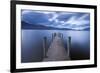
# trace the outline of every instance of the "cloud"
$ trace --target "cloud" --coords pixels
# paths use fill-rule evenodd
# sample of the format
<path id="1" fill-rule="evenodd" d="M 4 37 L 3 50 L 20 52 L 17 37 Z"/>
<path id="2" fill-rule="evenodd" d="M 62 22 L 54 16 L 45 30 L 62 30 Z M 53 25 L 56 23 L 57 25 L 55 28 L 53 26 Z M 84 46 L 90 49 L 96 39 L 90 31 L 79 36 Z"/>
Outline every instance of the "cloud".
<path id="1" fill-rule="evenodd" d="M 90 20 L 86 20 L 83 18 L 85 18 L 89 15 L 86 14 L 80 17 L 74 16 L 72 16 L 64 23 L 62 25 L 70 24 L 71 25 L 83 25 L 91 23 L 88 21 Z"/>
<path id="2" fill-rule="evenodd" d="M 85 14 L 78 19 L 81 20 L 82 20 L 88 17 L 89 15 L 90 14 Z"/>
<path id="3" fill-rule="evenodd" d="M 28 14 L 29 13 L 33 11 L 28 10 L 22 10 L 22 15 Z"/>
<path id="4" fill-rule="evenodd" d="M 57 20 L 58 22 L 57 17 L 59 17 L 59 15 L 55 13 L 51 15 L 53 16 L 47 20 L 52 21 L 53 21 L 57 22 Z"/>
<path id="5" fill-rule="evenodd" d="M 49 27 L 63 28 L 78 29 L 84 29 L 88 27 L 89 29 L 90 22 L 90 18 L 89 20 L 90 16 L 89 13 L 85 13 L 71 12 L 64 12 L 58 11 L 60 12 L 54 11 L 37 11 L 27 10 L 23 10 L 22 13 L 22 20 L 26 22 L 26 21 L 31 24 L 34 24 L 48 26 L 48 27 L 51 26 Z"/>

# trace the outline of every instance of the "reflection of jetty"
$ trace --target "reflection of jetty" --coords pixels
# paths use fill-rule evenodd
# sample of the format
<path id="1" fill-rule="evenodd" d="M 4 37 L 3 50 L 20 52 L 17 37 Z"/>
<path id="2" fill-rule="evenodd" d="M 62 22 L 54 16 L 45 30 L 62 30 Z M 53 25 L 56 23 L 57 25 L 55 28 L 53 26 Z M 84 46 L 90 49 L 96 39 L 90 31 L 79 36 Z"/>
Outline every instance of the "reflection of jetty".
<path id="1" fill-rule="evenodd" d="M 52 36 L 52 41 L 49 47 L 47 52 L 46 53 L 47 45 L 47 39 L 45 36 L 43 43 L 44 54 L 44 58 L 43 61 L 57 61 L 70 60 L 70 51 L 71 41 L 71 37 L 68 37 L 67 41 L 66 39 L 67 43 L 67 50 L 65 49 L 63 41 L 63 35 L 60 33 L 54 33 Z"/>

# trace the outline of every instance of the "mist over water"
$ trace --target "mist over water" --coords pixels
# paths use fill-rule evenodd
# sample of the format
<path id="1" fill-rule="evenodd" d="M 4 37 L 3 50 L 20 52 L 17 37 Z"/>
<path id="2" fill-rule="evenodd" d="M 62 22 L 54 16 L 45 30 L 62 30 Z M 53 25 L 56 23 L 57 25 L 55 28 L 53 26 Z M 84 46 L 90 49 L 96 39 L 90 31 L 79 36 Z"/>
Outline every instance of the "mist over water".
<path id="1" fill-rule="evenodd" d="M 89 59 L 90 57 L 90 31 L 84 31 L 83 29 L 83 31 L 63 30 L 32 30 L 22 29 L 21 33 L 22 31 L 21 38 L 22 38 L 21 41 L 22 46 L 20 47 L 22 47 L 21 52 L 21 58 L 22 60 L 20 61 L 25 62 L 39 62 L 43 60 L 43 38 L 46 37 L 47 37 L 47 43 L 48 41 L 47 46 L 49 49 L 50 44 L 52 41 L 52 33 L 62 33 L 63 35 L 63 39 L 64 45 L 67 51 L 67 40 L 70 35 L 71 39 L 71 43 L 70 56 L 71 60 L 80 60 Z"/>

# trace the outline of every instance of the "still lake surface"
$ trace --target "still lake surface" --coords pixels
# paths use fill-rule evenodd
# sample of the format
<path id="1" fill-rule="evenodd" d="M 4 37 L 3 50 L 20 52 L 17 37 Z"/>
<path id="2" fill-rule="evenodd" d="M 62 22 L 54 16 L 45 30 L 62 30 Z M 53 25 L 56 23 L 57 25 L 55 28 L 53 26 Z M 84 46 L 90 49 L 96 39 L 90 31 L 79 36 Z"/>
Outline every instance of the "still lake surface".
<path id="1" fill-rule="evenodd" d="M 21 34 L 21 42 L 22 40 L 21 45 L 21 61 L 24 62 L 39 62 L 43 60 L 43 38 L 46 37 L 47 37 L 47 43 L 48 41 L 47 46 L 49 47 L 52 40 L 52 33 L 58 33 L 58 32 L 63 34 L 63 40 L 65 48 L 67 49 L 67 40 L 70 35 L 71 39 L 71 45 L 70 54 L 71 60 L 82 60 L 89 59 L 90 57 L 90 31 L 86 30 L 88 31 L 81 31 L 65 30 L 34 30 L 22 29 Z"/>

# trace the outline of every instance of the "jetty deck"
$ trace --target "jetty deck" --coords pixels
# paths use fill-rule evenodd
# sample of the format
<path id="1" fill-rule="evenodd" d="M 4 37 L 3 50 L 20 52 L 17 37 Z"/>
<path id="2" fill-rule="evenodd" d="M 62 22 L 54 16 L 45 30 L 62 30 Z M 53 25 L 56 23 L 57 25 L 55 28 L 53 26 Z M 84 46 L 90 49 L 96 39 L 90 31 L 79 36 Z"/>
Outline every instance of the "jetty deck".
<path id="1" fill-rule="evenodd" d="M 70 60 L 69 53 L 68 54 L 64 46 L 63 39 L 57 35 L 53 38 L 53 41 L 52 41 L 46 54 L 47 57 L 46 58 L 45 57 L 43 61 L 59 61 Z"/>

